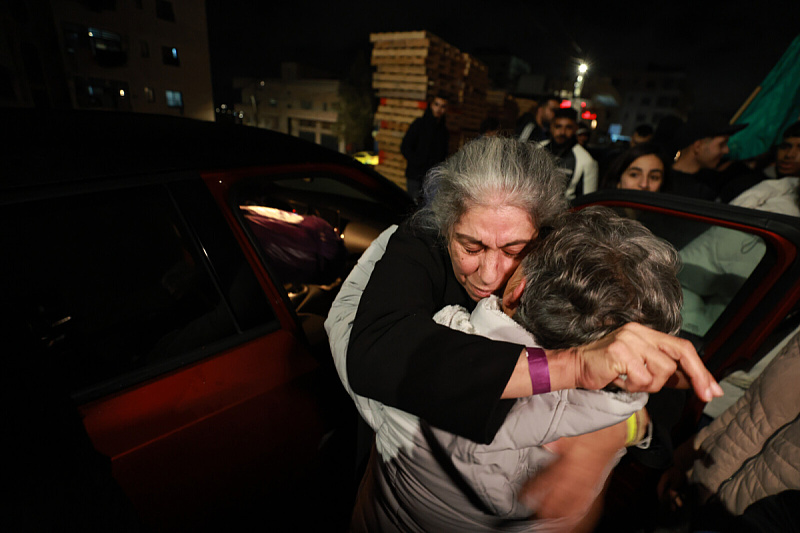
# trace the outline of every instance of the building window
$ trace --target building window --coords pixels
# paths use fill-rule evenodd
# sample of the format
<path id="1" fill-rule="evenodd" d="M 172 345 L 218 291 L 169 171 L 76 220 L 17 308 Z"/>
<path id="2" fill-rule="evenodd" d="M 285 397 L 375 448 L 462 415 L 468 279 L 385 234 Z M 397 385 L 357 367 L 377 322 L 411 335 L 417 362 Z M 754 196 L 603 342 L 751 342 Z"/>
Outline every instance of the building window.
<path id="1" fill-rule="evenodd" d="M 97 28 L 89 27 L 87 33 L 93 54 L 98 65 L 105 67 L 119 66 L 124 65 L 127 61 L 127 53 L 123 50 L 121 37 L 119 34 Z"/>
<path id="2" fill-rule="evenodd" d="M 301 100 L 300 107 L 305 110 L 311 110 L 313 106 L 311 101 L 305 100 Z"/>
<path id="3" fill-rule="evenodd" d="M 165 91 L 166 101 L 168 107 L 177 108 L 183 108 L 183 104 L 182 93 L 179 91 L 174 91 L 168 90 Z"/>
<path id="4" fill-rule="evenodd" d="M 651 97 L 647 96 L 646 96 L 641 99 L 641 105 L 645 106 L 649 106 L 651 103 Z"/>
<path id="5" fill-rule="evenodd" d="M 143 4 L 142 0 L 135 0 L 135 7 L 140 10 L 143 9 Z"/>
<path id="6" fill-rule="evenodd" d="M 175 22 L 175 17 L 172 2 L 167 1 L 163 0 L 156 0 L 156 14 L 157 18 L 171 22 Z"/>
<path id="7" fill-rule="evenodd" d="M 269 101 L 269 105 L 274 108 L 277 107 L 278 103 L 276 99 L 272 98 Z"/>
<path id="8" fill-rule="evenodd" d="M 86 28 L 73 24 L 65 23 L 63 27 L 64 42 L 67 53 L 71 55 L 76 53 L 77 49 L 88 47 L 88 41 Z"/>
<path id="9" fill-rule="evenodd" d="M 147 41 L 143 40 L 140 41 L 140 45 L 141 57 L 144 58 L 149 58 L 150 56 L 149 45 Z"/>
<path id="10" fill-rule="evenodd" d="M 91 108 L 96 107 L 126 111 L 131 110 L 131 104 L 129 96 L 129 88 L 127 82 L 97 78 L 84 78 L 75 76 L 74 81 L 78 106 L 84 108 Z"/>
<path id="11" fill-rule="evenodd" d="M 145 100 L 146 102 L 151 103 L 155 102 L 155 94 L 152 88 L 148 87 L 144 87 L 144 94 Z"/>
<path id="12" fill-rule="evenodd" d="M 178 54 L 177 48 L 173 47 L 165 46 L 162 49 L 162 60 L 165 65 L 180 66 L 180 60 Z"/>

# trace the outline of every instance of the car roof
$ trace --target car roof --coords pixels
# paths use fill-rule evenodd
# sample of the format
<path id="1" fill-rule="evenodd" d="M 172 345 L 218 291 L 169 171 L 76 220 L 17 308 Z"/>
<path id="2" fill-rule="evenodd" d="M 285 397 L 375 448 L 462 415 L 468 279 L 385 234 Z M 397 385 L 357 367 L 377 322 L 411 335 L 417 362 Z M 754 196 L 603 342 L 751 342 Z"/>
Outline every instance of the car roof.
<path id="1" fill-rule="evenodd" d="M 331 163 L 356 168 L 383 181 L 383 177 L 350 157 L 301 139 L 273 131 L 229 123 L 208 122 L 178 117 L 137 113 L 97 111 L 48 110 L 21 108 L 0 109 L 6 138 L 0 145 L 2 171 L 0 179 L 0 191 L 104 178 L 154 174 L 184 170 L 219 170 L 254 166 L 311 163 Z"/>

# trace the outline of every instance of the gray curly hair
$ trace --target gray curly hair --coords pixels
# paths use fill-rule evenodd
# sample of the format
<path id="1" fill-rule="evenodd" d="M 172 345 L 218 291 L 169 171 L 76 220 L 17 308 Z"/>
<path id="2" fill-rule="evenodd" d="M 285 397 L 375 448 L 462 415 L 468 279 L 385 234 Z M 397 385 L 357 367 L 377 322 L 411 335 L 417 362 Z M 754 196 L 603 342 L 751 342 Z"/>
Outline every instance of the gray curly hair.
<path id="1" fill-rule="evenodd" d="M 424 188 L 425 205 L 411 217 L 411 224 L 414 229 L 437 232 L 444 239 L 450 239 L 454 227 L 469 208 L 476 206 L 505 205 L 517 207 L 529 213 L 536 229 L 542 227 L 568 207 L 565 192 L 566 179 L 563 172 L 559 170 L 550 154 L 534 143 L 523 142 L 509 137 L 494 136 L 476 139 L 463 146 L 458 152 L 428 172 Z"/>
<path id="2" fill-rule="evenodd" d="M 666 333 L 678 333 L 681 323 L 682 289 L 677 277 L 681 264 L 679 255 L 671 244 L 655 236 L 639 222 L 619 216 L 611 209 L 596 206 L 560 216 L 546 235 L 540 235 L 521 264 L 526 284 L 514 319 L 533 334 L 539 344 L 547 349 L 562 349 L 582 345 L 600 338 L 628 322 L 636 322 Z"/>

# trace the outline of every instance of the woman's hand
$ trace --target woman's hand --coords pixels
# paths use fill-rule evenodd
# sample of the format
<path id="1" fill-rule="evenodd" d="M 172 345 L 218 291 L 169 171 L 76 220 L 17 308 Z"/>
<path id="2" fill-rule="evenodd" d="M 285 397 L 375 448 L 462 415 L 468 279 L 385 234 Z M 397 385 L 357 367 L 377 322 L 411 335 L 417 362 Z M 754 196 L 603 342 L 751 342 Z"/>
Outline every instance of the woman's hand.
<path id="1" fill-rule="evenodd" d="M 550 372 L 551 390 L 557 390 L 578 387 L 593 390 L 601 389 L 610 383 L 632 392 L 656 392 L 666 385 L 678 388 L 687 388 L 691 385 L 700 399 L 707 402 L 723 393 L 722 389 L 704 365 L 689 341 L 656 331 L 636 323 L 629 323 L 596 341 L 580 347 L 567 350 L 546 350 Z"/>

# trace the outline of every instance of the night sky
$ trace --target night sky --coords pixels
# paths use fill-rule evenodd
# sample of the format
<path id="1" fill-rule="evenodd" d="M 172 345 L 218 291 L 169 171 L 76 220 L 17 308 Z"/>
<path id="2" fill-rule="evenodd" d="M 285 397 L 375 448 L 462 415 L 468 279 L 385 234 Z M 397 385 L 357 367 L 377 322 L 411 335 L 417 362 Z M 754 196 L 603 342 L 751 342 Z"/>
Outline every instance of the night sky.
<path id="1" fill-rule="evenodd" d="M 645 69 L 648 63 L 685 69 L 694 91 L 695 106 L 733 114 L 773 67 L 800 30 L 800 2 L 793 0 L 769 0 L 747 3 L 753 7 L 731 7 L 734 2 L 696 0 L 692 2 L 617 1 L 613 2 L 538 2 L 517 0 L 405 1 L 252 2 L 243 0 L 207 0 L 208 22 L 216 103 L 228 97 L 231 76 L 278 76 L 280 61 L 297 61 L 339 72 L 344 71 L 359 51 L 370 52 L 369 34 L 373 32 L 428 30 L 466 52 L 472 53 L 487 48 L 507 51 L 529 62 L 534 73 L 559 74 L 580 58 L 589 59 L 593 74 L 610 75 L 617 69 Z"/>

